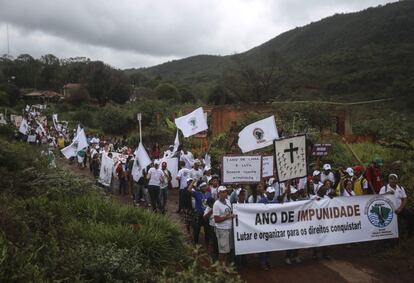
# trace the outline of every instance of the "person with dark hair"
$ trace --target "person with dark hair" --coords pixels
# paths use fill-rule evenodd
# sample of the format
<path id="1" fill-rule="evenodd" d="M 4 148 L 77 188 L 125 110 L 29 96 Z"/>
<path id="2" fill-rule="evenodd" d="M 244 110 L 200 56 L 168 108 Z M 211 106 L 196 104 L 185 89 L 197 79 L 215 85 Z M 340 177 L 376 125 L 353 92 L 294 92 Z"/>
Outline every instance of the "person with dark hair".
<path id="1" fill-rule="evenodd" d="M 388 177 L 388 184 L 385 185 L 380 189 L 379 194 L 388 195 L 392 195 L 392 200 L 394 204 L 395 213 L 398 215 L 398 219 L 403 219 L 406 221 L 408 228 L 408 238 L 412 237 L 414 229 L 414 213 L 411 209 L 407 207 L 407 195 L 404 188 L 398 184 L 398 176 L 395 174 L 390 174 Z"/>
<path id="2" fill-rule="evenodd" d="M 180 213 L 183 207 L 183 194 L 185 190 L 186 190 L 188 186 L 187 181 L 188 178 L 190 178 L 190 171 L 189 169 L 185 167 L 185 163 L 184 161 L 180 161 L 179 164 L 181 169 L 178 172 L 176 177 L 176 181 L 177 179 L 179 183 L 179 200 L 177 213 Z"/>
<path id="3" fill-rule="evenodd" d="M 151 167 L 148 171 L 147 177 L 148 181 L 148 192 L 149 192 L 152 209 L 154 212 L 158 209 L 157 208 L 161 211 L 160 193 L 160 188 L 162 180 L 163 173 L 161 169 L 159 169 L 159 165 L 158 161 L 154 161 L 154 167 Z"/>
<path id="4" fill-rule="evenodd" d="M 216 234 L 218 242 L 219 254 L 219 259 L 221 263 L 225 263 L 227 260 L 231 250 L 233 247 L 233 238 L 231 234 L 232 226 L 232 220 L 235 216 L 232 212 L 232 208 L 230 202 L 227 198 L 227 188 L 224 186 L 220 186 L 218 189 L 219 198 L 215 202 L 213 206 L 213 212 L 214 220 L 216 224 Z"/>
<path id="5" fill-rule="evenodd" d="M 151 158 L 154 159 L 158 159 L 160 158 L 161 150 L 158 144 L 158 142 L 155 142 L 155 143 L 152 148 L 151 151 Z"/>
<path id="6" fill-rule="evenodd" d="M 251 194 L 248 199 L 248 203 L 259 203 L 262 198 L 265 198 L 264 189 L 263 185 L 259 183 L 255 186 L 252 186 L 252 190 Z"/>
<path id="7" fill-rule="evenodd" d="M 187 190 L 191 192 L 191 194 L 195 201 L 195 205 L 194 206 L 196 215 L 193 224 L 193 230 L 194 244 L 197 245 L 199 241 L 199 236 L 201 227 L 204 227 L 205 244 L 209 245 L 208 223 L 204 219 L 205 203 L 208 198 L 211 197 L 211 193 L 207 191 L 207 185 L 205 182 L 201 182 L 197 187 L 191 187 L 189 186 Z"/>
<path id="8" fill-rule="evenodd" d="M 116 168 L 116 172 L 119 182 L 119 195 L 125 195 L 127 190 L 127 185 L 126 166 L 126 161 L 125 159 L 121 159 L 121 161 Z"/>
<path id="9" fill-rule="evenodd" d="M 206 201 L 206 206 L 203 217 L 206 224 L 207 230 L 208 235 L 210 240 L 208 245 L 207 246 L 207 247 L 211 254 L 213 260 L 217 260 L 218 256 L 218 253 L 217 238 L 215 234 L 215 225 L 213 213 L 213 207 L 215 200 L 214 198 L 210 196 Z"/>
<path id="10" fill-rule="evenodd" d="M 171 183 L 170 184 L 172 177 L 171 178 L 171 173 L 167 168 L 167 162 L 163 161 L 165 162 L 162 162 L 161 170 L 163 173 L 162 180 L 160 188 L 161 208 L 162 213 L 165 213 L 168 194 L 168 189 Z"/>

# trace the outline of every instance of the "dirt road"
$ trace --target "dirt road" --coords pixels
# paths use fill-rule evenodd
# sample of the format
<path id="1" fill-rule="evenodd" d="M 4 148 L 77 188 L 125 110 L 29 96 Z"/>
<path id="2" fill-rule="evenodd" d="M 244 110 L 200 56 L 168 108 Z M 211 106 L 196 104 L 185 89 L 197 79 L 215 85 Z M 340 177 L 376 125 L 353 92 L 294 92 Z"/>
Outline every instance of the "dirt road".
<path id="1" fill-rule="evenodd" d="M 268 271 L 263 271 L 260 266 L 257 255 L 250 255 L 246 256 L 246 260 L 247 264 L 239 269 L 240 277 L 248 282 L 256 283 L 289 282 L 316 282 L 320 283 L 341 282 L 353 282 L 357 283 L 380 282 L 405 283 L 414 282 L 414 256 L 408 260 L 394 257 L 391 261 L 388 256 L 381 253 L 384 246 L 392 244 L 396 244 L 397 240 L 393 242 L 387 241 L 380 241 L 330 247 L 329 252 L 331 259 L 327 260 L 316 260 L 312 259 L 312 249 L 300 250 L 300 255 L 303 259 L 303 263 L 297 264 L 287 265 L 283 262 L 284 252 L 274 252 L 271 256 L 271 260 L 272 268 Z M 170 190 L 167 206 L 167 214 L 171 221 L 177 222 L 185 230 L 181 217 L 175 212 L 177 208 L 178 198 L 178 190 Z M 81 170 L 74 165 L 69 165 L 66 160 L 58 159 L 58 166 L 67 170 L 71 170 L 77 175 L 84 176 L 88 178 L 92 178 L 88 168 Z M 114 198 L 128 205 L 133 205 L 131 196 L 121 196 L 114 194 Z M 188 243 L 192 243 L 188 234 Z"/>

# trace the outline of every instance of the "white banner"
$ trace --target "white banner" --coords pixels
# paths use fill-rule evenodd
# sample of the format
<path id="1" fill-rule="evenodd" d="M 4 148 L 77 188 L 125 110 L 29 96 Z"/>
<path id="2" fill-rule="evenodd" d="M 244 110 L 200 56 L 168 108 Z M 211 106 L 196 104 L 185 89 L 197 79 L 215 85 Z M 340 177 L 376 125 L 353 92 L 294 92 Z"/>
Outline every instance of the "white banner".
<path id="1" fill-rule="evenodd" d="M 326 198 L 319 200 L 298 201 L 279 204 L 233 204 L 233 212 L 237 217 L 233 220 L 235 249 L 237 255 L 273 251 L 316 247 L 366 241 L 389 239 L 398 237 L 398 229 L 397 216 L 392 202 L 389 197 L 381 195 L 366 195 L 368 196 Z"/>
<path id="2" fill-rule="evenodd" d="M 280 182 L 296 178 L 306 177 L 306 140 L 305 135 L 299 136 L 277 140 L 274 141 L 275 149 L 275 155 L 276 165 L 279 183 Z"/>
<path id="3" fill-rule="evenodd" d="M 27 138 L 27 143 L 35 143 L 36 141 L 36 135 L 28 135 Z"/>
<path id="4" fill-rule="evenodd" d="M 222 165 L 222 183 L 228 184 L 229 183 L 240 183 L 238 184 L 247 183 L 258 183 L 261 181 L 262 157 L 255 155 L 250 156 L 223 156 Z"/>
<path id="5" fill-rule="evenodd" d="M 262 177 L 270 177 L 274 176 L 274 157 L 273 155 L 271 156 L 262 156 Z"/>
<path id="6" fill-rule="evenodd" d="M 107 186 L 109 187 L 111 183 L 112 174 L 114 167 L 114 160 L 113 162 L 112 158 L 108 157 L 106 153 L 103 153 L 102 155 L 102 159 L 101 164 L 100 173 L 99 177 L 98 182 L 105 186 Z"/>
<path id="7" fill-rule="evenodd" d="M 271 145 L 272 145 L 273 141 L 279 137 L 276 125 L 274 116 L 273 115 L 269 117 L 250 124 L 243 129 L 239 134 L 238 145 L 242 151 L 244 153 Z"/>

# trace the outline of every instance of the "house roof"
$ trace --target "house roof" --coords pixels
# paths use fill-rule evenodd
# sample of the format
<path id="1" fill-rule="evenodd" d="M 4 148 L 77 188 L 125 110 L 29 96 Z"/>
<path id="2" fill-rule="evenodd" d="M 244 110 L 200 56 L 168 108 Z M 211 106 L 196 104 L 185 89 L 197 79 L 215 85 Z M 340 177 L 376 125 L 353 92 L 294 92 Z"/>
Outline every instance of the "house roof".
<path id="1" fill-rule="evenodd" d="M 53 91 L 47 90 L 49 91 L 35 91 L 24 94 L 23 96 L 28 97 L 43 97 L 47 98 L 58 97 L 62 97 L 63 95 L 59 93 Z"/>
<path id="2" fill-rule="evenodd" d="M 71 88 L 80 88 L 81 86 L 81 84 L 79 83 L 69 83 L 63 86 L 64 89 Z"/>

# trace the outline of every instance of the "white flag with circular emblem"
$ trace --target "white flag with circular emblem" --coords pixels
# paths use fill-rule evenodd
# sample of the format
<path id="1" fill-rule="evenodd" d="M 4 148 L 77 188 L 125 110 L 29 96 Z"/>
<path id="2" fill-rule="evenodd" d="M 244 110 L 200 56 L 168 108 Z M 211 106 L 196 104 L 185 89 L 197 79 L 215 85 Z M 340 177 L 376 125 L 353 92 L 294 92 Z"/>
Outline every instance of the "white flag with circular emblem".
<path id="1" fill-rule="evenodd" d="M 275 139 L 279 138 L 274 116 L 270 116 L 270 117 L 260 120 L 245 127 L 239 134 L 238 146 L 239 146 L 243 153 L 258 149 L 263 148 L 272 144 Z"/>

